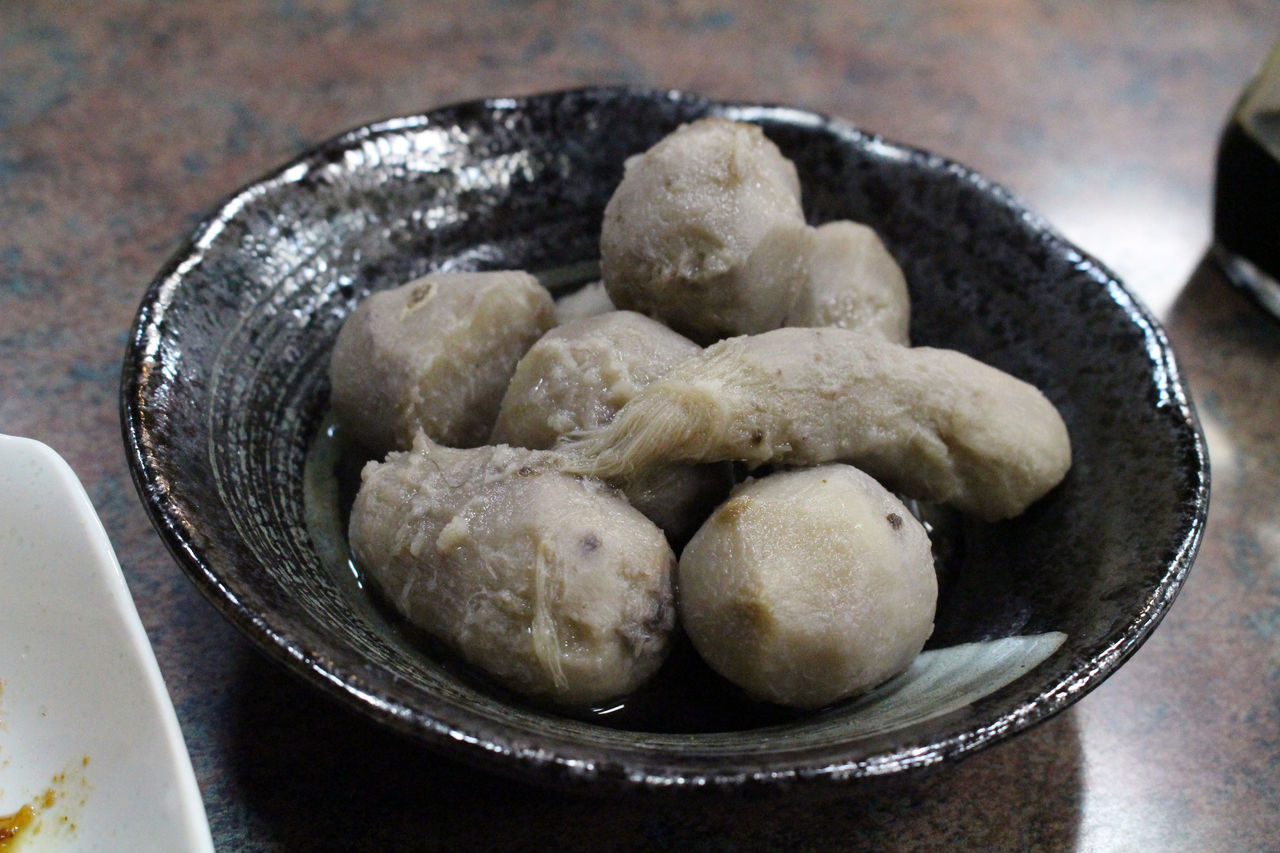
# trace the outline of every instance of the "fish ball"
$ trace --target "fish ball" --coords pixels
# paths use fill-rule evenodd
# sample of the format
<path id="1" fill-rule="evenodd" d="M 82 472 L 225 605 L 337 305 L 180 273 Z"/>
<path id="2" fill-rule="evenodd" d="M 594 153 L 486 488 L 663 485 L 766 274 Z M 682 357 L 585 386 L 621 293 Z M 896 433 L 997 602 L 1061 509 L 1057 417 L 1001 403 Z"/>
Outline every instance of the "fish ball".
<path id="1" fill-rule="evenodd" d="M 552 448 L 561 436 L 604 425 L 646 385 L 666 374 L 673 366 L 700 352 L 702 348 L 656 321 L 635 312 L 616 311 L 568 322 L 546 333 L 520 360 L 502 401 L 491 441 L 538 449 Z M 724 498 L 732 482 L 729 466 L 673 464 L 650 469 L 618 483 L 628 501 L 663 529 L 675 543 L 685 542 L 709 511 Z"/>
<path id="2" fill-rule="evenodd" d="M 425 276 L 400 287 L 370 295 L 361 302 L 339 331 L 330 363 L 331 403 L 339 424 L 372 455 L 379 458 L 388 451 L 407 449 L 420 429 L 437 441 L 455 447 L 472 447 L 486 442 L 506 387 L 521 355 L 555 323 L 553 298 L 534 278 L 521 271 L 478 273 L 442 273 Z"/>
<path id="3" fill-rule="evenodd" d="M 654 316 L 699 343 L 708 343 L 726 336 L 764 331 L 781 325 L 803 276 L 809 236 L 800 204 L 800 188 L 796 169 L 756 125 L 709 117 L 680 127 L 646 152 L 627 159 L 624 177 L 605 208 L 601 236 L 601 269 L 606 289 L 615 306 Z"/>
<path id="4" fill-rule="evenodd" d="M 847 465 L 834 465 L 780 472 L 741 485 L 708 519 L 685 548 L 679 564 L 680 618 L 696 649 L 712 667 L 758 700 L 803 708 L 817 708 L 870 689 L 906 669 L 931 635 L 938 591 L 927 533 L 901 502 L 868 475 Z"/>
<path id="5" fill-rule="evenodd" d="M 799 288 L 783 325 L 809 327 L 839 327 L 876 334 L 894 343 L 908 345 L 910 302 L 904 274 L 875 231 L 866 225 L 849 221 L 835 221 L 814 229 L 807 264 L 807 277 Z"/>
<path id="6" fill-rule="evenodd" d="M 491 437 L 492 441 L 539 449 L 550 448 L 561 435 L 606 424 L 643 387 L 667 373 L 675 365 L 700 352 L 702 348 L 658 322 L 632 311 L 616 311 L 569 321 L 546 332 L 521 358 L 504 394 Z"/>

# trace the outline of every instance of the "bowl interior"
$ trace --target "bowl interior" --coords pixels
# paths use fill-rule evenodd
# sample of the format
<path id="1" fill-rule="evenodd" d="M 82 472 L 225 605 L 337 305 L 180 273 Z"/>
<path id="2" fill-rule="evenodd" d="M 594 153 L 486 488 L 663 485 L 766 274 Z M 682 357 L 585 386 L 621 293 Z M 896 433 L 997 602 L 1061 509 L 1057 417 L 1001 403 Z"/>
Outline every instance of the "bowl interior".
<path id="1" fill-rule="evenodd" d="M 603 89 L 470 103 L 364 127 L 329 141 L 233 197 L 207 221 L 153 282 L 140 307 L 124 369 L 122 420 L 136 483 L 157 527 L 185 570 L 228 618 L 289 667 L 375 718 L 480 762 L 554 781 L 617 780 L 629 785 L 763 784 L 869 776 L 966 754 L 1057 712 L 1106 677 L 1145 639 L 1171 602 L 1193 560 L 1208 503 L 1207 460 L 1202 439 L 1163 332 L 1108 271 L 1062 240 L 1006 192 L 957 164 L 868 135 L 843 122 L 788 108 L 715 103 L 686 94 Z M 515 700 L 434 648 L 377 605 L 346 558 L 341 528 L 350 471 L 327 417 L 327 359 L 337 329 L 362 296 L 434 270 L 525 268 L 563 291 L 593 276 L 601 214 L 629 155 L 645 149 L 682 122 L 711 113 L 758 122 L 799 169 L 809 220 L 857 219 L 875 227 L 905 270 L 913 301 L 913 342 L 959 349 L 1036 384 L 1060 409 L 1071 433 L 1075 463 L 1063 484 L 1021 517 L 992 526 L 951 520 L 940 529 L 948 552 L 930 661 L 961 681 L 977 670 L 997 672 L 948 702 L 945 691 L 914 699 L 913 710 L 876 715 L 864 700 L 800 716 L 745 706 L 680 650 L 655 694 L 618 714 L 576 717 Z"/>

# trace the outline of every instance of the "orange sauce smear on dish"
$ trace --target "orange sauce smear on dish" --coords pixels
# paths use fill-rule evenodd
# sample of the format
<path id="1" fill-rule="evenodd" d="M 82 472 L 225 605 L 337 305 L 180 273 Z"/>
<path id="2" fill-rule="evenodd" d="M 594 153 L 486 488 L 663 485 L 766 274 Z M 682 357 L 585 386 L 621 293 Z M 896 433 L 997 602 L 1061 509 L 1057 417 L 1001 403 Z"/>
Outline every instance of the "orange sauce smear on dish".
<path id="1" fill-rule="evenodd" d="M 0 852 L 14 849 L 26 837 L 40 833 L 44 825 L 43 814 L 67 796 L 68 773 L 62 772 L 52 778 L 50 787 L 13 813 L 0 816 Z M 68 813 L 57 814 L 56 828 L 68 832 L 75 833 L 76 825 Z M 80 767 L 87 767 L 91 761 L 88 755 L 79 762 Z M 88 785 L 87 780 L 81 777 L 82 787 Z M 79 803 L 82 807 L 86 801 L 82 798 Z"/>
<path id="2" fill-rule="evenodd" d="M 23 805 L 17 812 L 9 815 L 0 815 L 0 850 L 8 849 L 31 824 L 34 820 L 36 812 L 32 805 Z"/>

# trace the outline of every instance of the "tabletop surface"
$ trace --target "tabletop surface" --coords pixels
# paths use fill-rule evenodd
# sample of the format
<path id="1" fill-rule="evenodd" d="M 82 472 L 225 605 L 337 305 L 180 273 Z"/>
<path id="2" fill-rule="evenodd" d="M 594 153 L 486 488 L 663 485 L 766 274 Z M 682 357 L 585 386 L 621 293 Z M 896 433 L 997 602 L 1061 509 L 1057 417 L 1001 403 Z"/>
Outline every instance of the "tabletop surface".
<path id="1" fill-rule="evenodd" d="M 282 0 L 199 4 L 113 0 L 87 4 L 0 2 L 0 433 L 36 437 L 61 453 L 82 479 L 114 545 L 176 707 L 219 850 L 413 849 L 704 850 L 1278 850 L 1280 842 L 1280 326 L 1229 286 L 1208 257 L 1214 152 L 1229 107 L 1280 31 L 1280 6 L 1269 0 L 1078 3 L 1013 0 L 822 2 L 659 2 L 507 0 L 421 4 L 399 0 Z M 482 96 L 511 95 L 596 84 L 683 88 L 717 98 L 799 104 L 957 160 L 1010 188 L 1072 240 L 1113 268 L 1164 322 L 1206 432 L 1213 467 L 1212 504 L 1199 557 L 1179 598 L 1153 637 L 1108 681 L 1070 709 L 1026 733 L 901 789 L 850 791 L 820 802 L 601 798 L 561 794 L 486 775 L 411 745 L 327 699 L 262 656 L 195 591 L 151 528 L 128 476 L 118 419 L 119 374 L 128 329 L 146 284 L 202 217 L 223 197 L 314 143 L 365 122 Z"/>

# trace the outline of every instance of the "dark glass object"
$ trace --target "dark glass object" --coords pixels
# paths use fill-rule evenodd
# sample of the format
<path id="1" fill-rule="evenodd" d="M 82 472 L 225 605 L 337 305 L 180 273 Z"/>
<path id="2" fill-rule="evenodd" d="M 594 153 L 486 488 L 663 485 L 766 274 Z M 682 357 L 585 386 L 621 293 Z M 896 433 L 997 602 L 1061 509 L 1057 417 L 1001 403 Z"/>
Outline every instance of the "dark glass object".
<path id="1" fill-rule="evenodd" d="M 1280 318 L 1280 150 L 1280 48 L 1278 44 L 1240 98 L 1222 135 L 1218 151 L 1215 199 L 1213 254 L 1232 283 L 1244 290 L 1275 317 Z"/>

